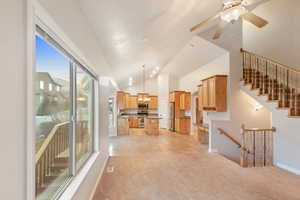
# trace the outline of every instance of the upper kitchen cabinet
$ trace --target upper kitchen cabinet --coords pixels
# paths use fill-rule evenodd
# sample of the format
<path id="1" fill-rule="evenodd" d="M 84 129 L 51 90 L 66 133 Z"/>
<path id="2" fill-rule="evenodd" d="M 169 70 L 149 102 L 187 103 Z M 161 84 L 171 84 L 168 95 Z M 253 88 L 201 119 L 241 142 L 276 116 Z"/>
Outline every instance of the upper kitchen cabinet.
<path id="1" fill-rule="evenodd" d="M 128 104 L 127 110 L 128 109 L 138 109 L 138 96 L 130 96 L 129 94 L 127 105 Z"/>
<path id="2" fill-rule="evenodd" d="M 175 96 L 176 92 L 171 92 L 169 96 L 169 102 L 175 102 Z"/>
<path id="3" fill-rule="evenodd" d="M 189 92 L 183 92 L 180 96 L 180 110 L 190 110 L 191 108 L 191 93 Z"/>
<path id="4" fill-rule="evenodd" d="M 198 109 L 199 111 L 203 111 L 203 85 L 198 85 Z"/>
<path id="5" fill-rule="evenodd" d="M 148 109 L 154 110 L 158 109 L 158 97 L 156 96 L 149 96 L 150 100 L 151 99 L 149 103 L 148 104 Z"/>
<path id="6" fill-rule="evenodd" d="M 126 93 L 122 91 L 118 91 L 117 94 L 117 104 L 119 109 L 121 110 L 126 109 L 127 106 L 126 103 L 127 105 L 126 100 Z"/>
<path id="7" fill-rule="evenodd" d="M 138 104 L 148 104 L 148 102 L 144 100 L 147 99 L 149 96 L 149 94 L 145 93 L 138 93 L 138 98 L 137 96 Z"/>
<path id="8" fill-rule="evenodd" d="M 205 111 L 222 112 L 226 112 L 227 110 L 227 76 L 225 75 L 217 75 L 212 77 L 202 80 L 202 86 L 199 87 L 199 108 Z"/>

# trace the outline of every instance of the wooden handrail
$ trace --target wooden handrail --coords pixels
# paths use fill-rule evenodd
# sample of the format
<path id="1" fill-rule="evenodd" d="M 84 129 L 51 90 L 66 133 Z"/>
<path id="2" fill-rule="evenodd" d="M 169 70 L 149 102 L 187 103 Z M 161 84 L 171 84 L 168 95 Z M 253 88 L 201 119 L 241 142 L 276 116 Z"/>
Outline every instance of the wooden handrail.
<path id="1" fill-rule="evenodd" d="M 241 48 L 241 53 L 245 53 L 261 58 L 265 60 L 267 60 L 275 64 L 279 65 L 284 68 L 286 69 L 294 72 L 300 74 L 300 70 L 298 70 L 293 67 L 288 66 L 281 63 L 272 59 L 262 56 L 259 55 L 245 50 Z"/>
<path id="2" fill-rule="evenodd" d="M 218 128 L 219 132 L 224 135 L 226 136 L 236 144 L 237 144 L 239 149 L 240 147 L 241 149 L 249 154 L 253 154 L 251 151 L 243 147 L 242 147 L 241 143 L 237 140 L 224 130 L 222 128 Z"/>
<path id="3" fill-rule="evenodd" d="M 264 132 L 265 131 L 276 132 L 276 128 L 272 127 L 274 128 L 267 129 L 253 128 L 248 128 L 246 130 L 246 128 L 242 130 L 247 131 L 251 131 Z"/>
<path id="4" fill-rule="evenodd" d="M 69 123 L 70 122 L 65 122 L 58 124 L 53 127 L 51 131 L 48 135 L 47 137 L 38 151 L 35 156 L 35 162 L 38 163 L 48 146 L 49 144 L 50 143 L 57 132 L 57 131 L 60 127 Z"/>
<path id="5" fill-rule="evenodd" d="M 245 131 L 251 131 L 262 132 L 267 131 L 272 132 L 276 132 L 276 128 L 275 127 L 269 128 L 245 128 L 245 125 L 242 125 L 242 130 Z"/>
<path id="6" fill-rule="evenodd" d="M 220 132 L 222 134 L 226 136 L 236 144 L 240 147 L 239 148 L 241 147 L 241 143 L 229 134 L 224 130 L 222 128 L 218 128 L 218 129 Z"/>

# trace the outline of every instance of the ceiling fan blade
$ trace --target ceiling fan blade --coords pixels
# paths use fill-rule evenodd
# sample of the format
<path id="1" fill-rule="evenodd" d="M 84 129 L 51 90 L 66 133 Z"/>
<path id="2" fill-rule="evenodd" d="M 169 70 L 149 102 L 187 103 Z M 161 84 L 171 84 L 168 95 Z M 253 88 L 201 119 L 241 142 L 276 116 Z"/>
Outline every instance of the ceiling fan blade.
<path id="1" fill-rule="evenodd" d="M 247 21 L 248 21 L 258 27 L 261 28 L 268 24 L 268 23 L 269 22 L 264 19 L 250 12 L 246 12 L 248 13 L 243 14 L 241 17 Z"/>
<path id="2" fill-rule="evenodd" d="M 218 13 L 218 14 L 212 17 L 211 17 L 200 23 L 191 28 L 190 31 L 192 32 L 205 25 L 213 21 L 219 17 L 220 15 L 220 13 Z"/>
<path id="3" fill-rule="evenodd" d="M 213 40 L 215 40 L 219 39 L 223 32 L 225 28 L 228 24 L 228 22 L 222 21 L 218 24 L 217 30 L 213 38 Z"/>
<path id="4" fill-rule="evenodd" d="M 264 0 L 243 0 L 242 3 L 243 6 L 249 6 L 260 3 Z"/>

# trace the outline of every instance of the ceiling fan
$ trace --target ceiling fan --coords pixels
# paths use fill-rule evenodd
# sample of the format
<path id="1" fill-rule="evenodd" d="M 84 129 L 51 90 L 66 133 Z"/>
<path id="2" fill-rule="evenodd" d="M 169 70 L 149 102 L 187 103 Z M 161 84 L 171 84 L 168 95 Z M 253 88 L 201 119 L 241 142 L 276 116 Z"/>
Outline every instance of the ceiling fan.
<path id="1" fill-rule="evenodd" d="M 264 19 L 258 16 L 247 10 L 247 7 L 257 3 L 257 0 L 226 0 L 224 1 L 223 2 L 223 7 L 221 11 L 216 15 L 211 17 L 200 23 L 191 28 L 190 31 L 192 32 L 209 23 L 212 22 L 217 19 L 221 19 L 221 21 L 218 25 L 217 30 L 213 38 L 214 40 L 219 39 L 224 30 L 224 29 L 229 23 L 233 23 L 241 18 L 245 19 L 246 20 L 259 28 L 261 28 L 268 24 L 268 22 Z"/>

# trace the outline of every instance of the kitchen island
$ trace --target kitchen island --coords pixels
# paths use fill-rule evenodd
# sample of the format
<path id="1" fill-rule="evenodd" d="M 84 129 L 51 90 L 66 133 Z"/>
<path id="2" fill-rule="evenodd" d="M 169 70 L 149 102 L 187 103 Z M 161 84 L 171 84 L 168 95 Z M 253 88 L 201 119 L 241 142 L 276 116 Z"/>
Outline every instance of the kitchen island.
<path id="1" fill-rule="evenodd" d="M 128 116 L 119 116 L 118 118 L 118 122 L 117 122 L 118 124 L 117 133 L 118 131 L 117 135 L 120 136 L 128 136 L 129 134 L 129 125 Z"/>
<path id="2" fill-rule="evenodd" d="M 158 136 L 159 134 L 159 121 L 161 118 L 157 116 L 149 116 L 145 118 L 145 125 L 144 132 L 148 135 L 154 136 Z"/>

